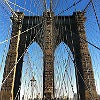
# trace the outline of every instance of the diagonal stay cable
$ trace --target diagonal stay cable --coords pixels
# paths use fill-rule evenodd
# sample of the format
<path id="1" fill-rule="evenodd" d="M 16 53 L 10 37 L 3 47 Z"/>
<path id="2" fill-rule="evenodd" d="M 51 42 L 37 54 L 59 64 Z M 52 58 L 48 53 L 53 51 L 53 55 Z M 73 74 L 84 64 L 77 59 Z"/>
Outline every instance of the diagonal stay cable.
<path id="1" fill-rule="evenodd" d="M 83 12 L 85 12 L 87 8 L 88 8 L 91 3 L 91 1 L 89 1 L 89 2 L 83 10 Z"/>
<path id="2" fill-rule="evenodd" d="M 5 3 L 4 2 L 0 2 L 0 8 L 4 9 L 0 11 L 1 12 L 3 13 L 1 14 L 6 13 L 5 17 L 6 16 L 9 16 L 10 14 L 8 9 L 10 8 L 6 9 L 5 8 Z"/>
<path id="3" fill-rule="evenodd" d="M 13 9 L 12 9 L 7 0 L 4 0 L 4 3 L 7 4 L 7 5 L 11 11 L 11 13 L 17 17 L 18 19 L 18 16 Z"/>
<path id="4" fill-rule="evenodd" d="M 99 29 L 100 31 L 100 26 L 97 14 L 95 8 L 93 1 L 94 0 L 90 0 L 90 1 L 92 5 L 92 6 L 95 16 Z"/>
<path id="5" fill-rule="evenodd" d="M 7 79 L 14 69 L 18 63 L 24 55 L 28 49 L 29 47 L 32 43 L 41 30 L 41 28 L 36 35 L 35 35 L 33 39 L 27 47 L 24 52 L 20 57 L 13 67 L 9 73 L 6 77 L 4 81 L 3 81 L 1 85 L 3 85 Z"/>
<path id="6" fill-rule="evenodd" d="M 16 95 L 15 100 L 16 100 L 17 97 L 19 92 L 20 92 L 20 86 L 19 89 Z M 42 29 L 43 29 L 43 28 L 42 27 Z"/>
<path id="7" fill-rule="evenodd" d="M 81 2 L 82 1 L 84 0 L 79 0 L 79 1 L 75 3 L 66 9 L 57 14 L 58 15 L 59 15 L 70 9 Z"/>
<path id="8" fill-rule="evenodd" d="M 19 92 L 20 92 L 21 88 L 21 86 L 19 86 L 19 88 L 14 100 L 16 100 Z"/>
<path id="9" fill-rule="evenodd" d="M 93 94 L 92 96 L 91 91 L 87 84 L 86 85 L 83 77 L 77 67 L 77 65 L 75 59 L 75 54 L 74 56 L 74 60 L 75 68 L 77 69 L 75 69 L 77 73 L 76 74 L 77 78 L 78 78 L 77 74 L 78 72 L 83 81 L 85 85 L 88 89 L 89 93 L 91 96 L 92 100 L 93 100 Z M 70 21 L 69 20 L 71 34 L 73 37 L 73 33 L 71 28 L 72 28 Z M 75 51 L 74 47 L 73 45 L 74 53 Z M 76 14 L 78 17 L 77 13 L 76 11 Z M 73 43 L 72 42 L 72 44 L 73 44 Z M 80 98 L 80 97 L 79 96 L 79 98 Z"/>
<path id="10" fill-rule="evenodd" d="M 7 53 L 7 44 L 5 44 L 4 47 L 2 58 L 0 67 L 0 71 L 3 65 L 5 60 L 5 56 Z M 7 38 L 11 37 L 10 36 L 10 29 L 9 27 Z M 10 26 L 11 28 L 11 25 Z"/>
<path id="11" fill-rule="evenodd" d="M 16 94 L 15 99 L 14 100 L 16 100 L 17 99 L 18 94 L 20 91 L 21 89 L 20 85 L 19 88 Z M 29 53 L 27 52 L 28 55 L 27 55 L 29 60 L 30 66 L 29 67 L 31 68 L 31 71 L 32 71 L 32 66 L 30 61 Z M 30 83 L 30 80 L 28 80 L 28 83 Z M 43 30 L 43 27 L 42 30 Z M 27 51 L 28 51 L 28 50 Z M 22 80 L 21 80 L 22 81 Z"/>
<path id="12" fill-rule="evenodd" d="M 100 50 L 100 48 L 92 43 L 85 39 L 84 39 L 78 35 L 74 33 L 72 34 L 78 37 L 92 46 L 99 50 Z"/>
<path id="13" fill-rule="evenodd" d="M 21 33 L 20 35 L 31 30 L 35 28 L 43 23 L 43 21 L 38 24 L 22 32 Z M 0 43 L 1 44 L 5 43 L 6 42 L 7 42 L 13 38 L 17 37 L 19 35 L 16 35 L 12 37 L 1 42 Z"/>
<path id="14" fill-rule="evenodd" d="M 70 56 L 70 51 L 68 51 L 68 58 L 66 66 L 64 71 L 63 80 L 61 86 L 62 89 L 63 82 L 66 74 L 67 72 L 68 79 L 70 83 L 72 89 L 73 95 L 74 93 L 73 86 L 70 78 L 67 70 L 68 68 L 68 64 Z M 59 96 L 61 92 L 61 88 L 60 91 Z"/>
<path id="15" fill-rule="evenodd" d="M 22 7 L 19 5 L 8 0 L 9 3 L 14 5 L 15 6 L 16 6 L 24 10 L 25 11 L 30 12 L 28 13 L 35 14 L 33 12 L 23 7 Z"/>
<path id="16" fill-rule="evenodd" d="M 69 56 L 72 61 L 74 64 L 74 66 L 78 69 L 76 69 L 83 81 L 85 83 L 84 79 L 77 67 L 77 64 L 75 63 L 75 59 L 73 60 L 71 56 L 72 55 Z M 87 84 L 84 85 L 88 88 L 87 89 L 89 92 L 91 96 L 91 100 L 93 100 L 93 97 L 91 93 L 92 89 L 91 91 Z M 68 51 L 67 50 L 67 52 L 68 52 Z"/>
<path id="17" fill-rule="evenodd" d="M 100 30 L 100 26 L 99 21 L 96 10 L 94 4 L 93 0 L 90 0 L 86 7 L 83 9 L 83 12 L 85 12 L 90 5 L 91 3 L 93 10 L 96 20 L 99 30 Z"/>

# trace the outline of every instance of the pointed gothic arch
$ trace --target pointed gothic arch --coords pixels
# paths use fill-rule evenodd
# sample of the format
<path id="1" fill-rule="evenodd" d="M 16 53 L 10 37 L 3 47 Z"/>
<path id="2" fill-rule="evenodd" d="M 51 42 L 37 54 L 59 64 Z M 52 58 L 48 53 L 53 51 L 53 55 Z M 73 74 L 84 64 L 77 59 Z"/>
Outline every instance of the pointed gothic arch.
<path id="1" fill-rule="evenodd" d="M 23 95 L 24 98 L 28 97 L 28 99 L 30 95 L 31 99 L 32 97 L 35 98 L 36 98 L 37 95 L 35 94 L 38 93 L 41 95 L 39 96 L 43 96 L 43 52 L 40 46 L 37 42 L 33 42 L 28 49 L 24 56 L 23 60 L 24 62 L 23 61 L 22 72 L 21 85 L 21 89 L 20 93 L 21 97 Z M 28 94 L 28 95 L 24 95 L 26 94 Z M 23 84 L 25 85 L 22 85 Z M 24 91 L 24 94 L 23 93 Z"/>
<path id="2" fill-rule="evenodd" d="M 48 11 L 43 14 L 43 17 L 37 16 L 31 16 L 29 21 L 28 23 L 29 16 L 23 16 L 23 13 L 19 12 L 17 12 L 18 18 L 14 17 L 12 18 L 13 22 L 13 24 L 12 37 L 16 35 L 18 35 L 16 37 L 11 39 L 11 41 L 9 51 L 7 57 L 4 75 L 4 80 L 8 73 L 13 67 L 11 64 L 12 64 L 12 61 L 15 66 L 13 72 L 9 77 L 6 83 L 4 84 L 3 85 L 1 89 L 5 94 L 8 93 L 8 98 L 12 97 L 12 99 L 14 99 L 20 85 L 20 80 L 22 67 L 19 66 L 22 66 L 23 58 L 23 56 L 22 55 L 32 41 L 33 43 L 33 39 L 38 42 L 44 53 L 45 54 L 43 60 L 44 58 L 44 63 L 43 82 L 43 99 L 50 99 L 54 98 L 54 51 L 57 45 L 62 41 L 64 41 L 64 43 L 66 43 L 72 52 L 74 57 L 75 71 L 77 76 L 76 77 L 77 82 L 78 98 L 81 100 L 89 100 L 92 98 L 94 98 L 94 100 L 98 100 L 98 99 L 95 86 L 94 77 L 92 67 L 91 58 L 88 49 L 88 45 L 86 41 L 86 36 L 84 28 L 85 17 L 83 12 L 76 12 L 71 16 L 54 16 L 54 13 Z M 43 31 L 39 33 L 42 33 L 42 35 L 36 34 L 41 27 L 44 30 Z M 91 71 L 87 72 L 87 68 L 91 69 L 89 70 Z M 87 79 L 87 75 L 89 75 L 89 80 Z M 4 91 L 9 88 L 9 91 Z M 48 46 L 51 48 L 44 48 Z M 24 34 L 21 34 L 21 30 L 22 32 Z M 11 58 L 12 58 L 12 60 L 8 60 Z M 91 89 L 92 89 L 92 91 L 88 90 Z M 49 39 L 48 41 L 48 37 L 50 37 Z M 11 68 L 8 67 L 11 66 Z M 92 82 L 91 83 L 91 84 L 88 83 Z M 23 24 L 22 22 L 23 20 Z M 33 25 L 32 23 L 33 21 Z M 9 82 L 9 86 L 8 84 Z"/>
<path id="3" fill-rule="evenodd" d="M 55 74 L 54 77 L 55 81 L 54 79 L 55 87 L 55 96 L 56 98 L 65 97 L 72 97 L 73 93 L 74 93 L 78 92 L 76 90 L 76 83 L 75 70 L 73 60 L 73 56 L 72 52 L 71 52 L 69 47 L 62 41 L 60 44 L 59 43 L 57 47 L 56 47 L 54 55 L 55 55 L 54 64 L 54 70 Z M 60 87 L 59 85 L 60 83 Z M 72 76 L 69 76 L 70 75 Z M 75 83 L 72 83 L 73 82 Z"/>

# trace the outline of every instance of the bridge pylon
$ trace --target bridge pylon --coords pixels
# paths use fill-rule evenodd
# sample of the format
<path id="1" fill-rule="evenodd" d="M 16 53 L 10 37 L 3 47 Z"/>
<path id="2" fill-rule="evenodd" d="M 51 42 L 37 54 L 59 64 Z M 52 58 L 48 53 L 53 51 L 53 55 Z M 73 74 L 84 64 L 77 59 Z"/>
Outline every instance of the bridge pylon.
<path id="1" fill-rule="evenodd" d="M 40 45 L 43 51 L 43 63 L 44 61 L 43 68 L 43 99 L 46 100 L 52 100 L 54 97 L 54 52 L 56 48 L 62 41 L 68 45 L 73 55 L 75 68 L 76 78 L 77 88 L 78 100 L 98 100 L 98 98 L 96 90 L 94 76 L 90 54 L 88 48 L 88 44 L 86 41 L 86 35 L 84 25 L 86 19 L 83 12 L 74 12 L 73 15 L 69 16 L 54 16 L 54 13 L 50 11 L 43 12 L 43 16 L 24 16 L 22 12 L 17 12 L 18 18 L 14 17 L 12 19 L 13 24 L 12 29 L 12 37 L 10 43 L 9 50 L 7 55 L 3 78 L 3 84 L 1 88 L 1 100 L 15 100 L 13 99 L 17 96 L 17 92 L 18 96 L 16 100 L 18 100 L 18 97 L 20 97 L 20 92 L 18 94 L 19 87 L 21 86 L 21 84 L 20 80 L 21 76 L 23 60 L 23 56 L 22 56 L 26 49 L 32 41 L 33 39 Z M 41 29 L 40 33 L 42 34 L 42 38 L 39 34 L 37 35 L 38 29 L 39 31 L 42 26 L 43 32 Z M 24 31 L 28 28 L 27 27 L 31 29 L 27 31 Z M 21 32 L 25 32 L 22 35 Z M 32 26 L 33 27 L 35 28 L 33 30 Z M 38 25 L 37 27 L 35 26 Z"/>

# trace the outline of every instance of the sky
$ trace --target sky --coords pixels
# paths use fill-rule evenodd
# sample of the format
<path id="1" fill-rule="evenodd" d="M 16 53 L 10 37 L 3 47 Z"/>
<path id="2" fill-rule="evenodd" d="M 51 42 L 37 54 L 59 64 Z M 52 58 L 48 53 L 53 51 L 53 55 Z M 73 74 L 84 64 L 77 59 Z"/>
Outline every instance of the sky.
<path id="1" fill-rule="evenodd" d="M 38 44 L 34 42 L 30 47 L 28 50 L 28 54 L 27 52 L 24 57 L 23 68 L 22 77 L 22 81 L 21 96 L 25 91 L 26 95 L 28 92 L 26 91 L 31 91 L 32 90 L 28 88 L 31 86 L 30 80 L 33 75 L 34 75 L 37 81 L 37 82 L 34 83 L 36 89 L 34 89 L 34 95 L 42 89 L 42 84 L 43 78 L 42 80 L 43 63 L 43 53 L 41 49 Z M 5 62 L 6 57 L 9 45 L 9 41 L 5 43 L 3 43 L 1 42 L 6 40 L 5 39 L 10 37 L 11 30 L 12 26 L 11 28 L 12 23 L 10 19 L 11 15 L 10 9 L 9 9 L 8 5 L 5 4 L 3 0 L 0 0 L 0 56 L 1 54 L 0 61 L 0 69 L 1 67 L 0 74 L 0 86 L 2 82 L 3 73 Z M 42 4 L 43 6 L 43 4 L 42 0 L 8 0 L 8 2 L 11 8 L 15 11 L 19 11 L 24 12 L 25 15 L 30 16 L 38 15 L 42 15 L 43 9 Z M 97 24 L 96 19 L 94 15 L 93 9 L 91 5 L 88 5 L 90 6 L 86 9 L 86 13 L 85 15 L 87 19 L 86 20 L 85 25 L 87 40 L 100 48 L 100 36 L 99 38 L 100 31 Z M 56 16 L 57 14 L 62 13 L 60 15 L 71 15 L 76 11 L 80 11 L 84 9 L 89 1 L 90 0 L 86 0 L 84 3 L 84 0 L 77 5 L 71 8 L 67 11 L 65 11 L 68 8 L 76 2 L 79 0 L 53 0 L 53 10 Z M 69 47 L 62 42 L 57 48 L 55 52 L 55 69 L 58 69 L 55 76 L 56 77 L 60 80 L 59 81 L 56 86 L 57 88 L 60 84 L 61 87 L 61 78 L 63 77 L 64 69 L 65 66 L 63 61 L 67 61 L 68 59 L 68 53 L 66 50 L 67 47 L 69 49 L 67 49 L 70 53 Z M 100 51 L 88 44 L 92 62 L 94 72 L 94 76 L 96 81 L 97 91 L 99 95 L 100 93 L 100 72 L 99 74 L 100 66 Z M 72 75 L 69 76 L 74 76 L 73 77 L 72 82 L 74 86 L 74 90 L 76 93 L 75 76 L 76 75 L 73 75 L 74 71 L 74 66 L 72 62 L 70 61 L 68 65 L 72 67 L 68 67 L 68 73 Z M 99 0 L 93 0 L 97 15 L 100 24 L 100 15 L 99 13 L 100 9 L 99 5 Z M 49 6 L 50 1 L 48 0 L 47 1 L 47 9 L 49 9 L 50 4 Z M 66 83 L 68 80 L 68 76 L 66 76 Z M 71 90 L 69 90 L 70 91 L 70 95 L 73 94 Z M 59 72 L 62 75 L 60 76 L 59 77 Z M 24 86 L 26 85 L 26 90 L 25 90 Z M 13 3 L 17 4 L 16 5 L 15 7 Z M 63 10 L 64 11 L 66 12 L 61 13 Z M 29 92 L 29 96 L 31 95 Z M 67 87 L 67 92 L 68 90 L 68 88 Z M 40 75 L 40 76 L 38 75 L 39 73 Z M 41 82 L 38 81 L 40 81 L 41 79 Z M 41 94 L 42 96 L 42 91 Z M 96 3 L 97 1 L 98 3 Z M 64 86 L 64 83 L 63 84 Z"/>

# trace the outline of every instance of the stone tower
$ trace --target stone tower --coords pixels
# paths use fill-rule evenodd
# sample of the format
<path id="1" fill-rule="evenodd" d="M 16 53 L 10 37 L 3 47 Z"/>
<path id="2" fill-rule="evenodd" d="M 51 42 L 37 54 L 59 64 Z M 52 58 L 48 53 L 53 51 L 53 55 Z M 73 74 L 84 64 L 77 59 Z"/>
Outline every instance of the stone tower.
<path id="1" fill-rule="evenodd" d="M 15 78 L 16 70 L 18 55 L 18 51 L 20 39 L 21 30 L 22 26 L 22 20 L 24 17 L 23 13 L 17 13 L 17 15 L 18 17 L 15 16 L 11 18 L 13 23 L 12 30 L 12 37 L 10 41 L 10 44 L 8 52 L 6 59 L 6 62 L 4 70 L 3 79 L 3 84 L 1 88 L 1 92 L 0 95 L 1 93 L 1 98 L 0 100 L 11 100 L 15 99 L 13 97 L 13 93 Z"/>
<path id="2" fill-rule="evenodd" d="M 20 97 L 18 90 L 19 90 L 21 83 L 20 81 L 22 68 L 23 60 L 23 54 L 30 44 L 34 41 L 35 41 L 39 44 L 43 51 L 44 56 L 43 57 L 44 62 L 43 69 L 43 99 L 46 100 L 50 100 L 54 98 L 54 53 L 55 49 L 59 43 L 63 42 L 62 41 L 68 45 L 73 55 L 74 59 L 76 77 L 78 100 L 98 100 L 95 84 L 95 83 L 92 66 L 91 59 L 88 49 L 88 45 L 86 41 L 86 37 L 84 25 L 85 20 L 84 13 L 82 12 L 76 12 L 71 16 L 54 16 L 54 13 L 51 11 L 45 11 L 42 16 L 24 16 L 23 13 L 19 12 L 15 13 L 19 16 L 17 18 L 15 17 L 12 18 L 13 24 L 12 37 L 16 35 L 16 37 L 12 38 L 10 42 L 10 45 L 7 57 L 6 62 L 3 79 L 4 81 L 11 70 L 12 70 L 11 74 L 9 76 L 2 86 L 1 91 L 1 100 L 13 100 L 17 95 L 17 100 L 18 100 L 18 96 Z M 36 34 L 39 33 L 41 34 Z"/>

